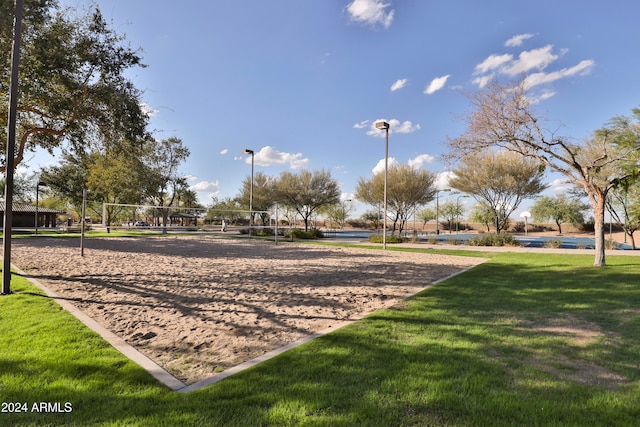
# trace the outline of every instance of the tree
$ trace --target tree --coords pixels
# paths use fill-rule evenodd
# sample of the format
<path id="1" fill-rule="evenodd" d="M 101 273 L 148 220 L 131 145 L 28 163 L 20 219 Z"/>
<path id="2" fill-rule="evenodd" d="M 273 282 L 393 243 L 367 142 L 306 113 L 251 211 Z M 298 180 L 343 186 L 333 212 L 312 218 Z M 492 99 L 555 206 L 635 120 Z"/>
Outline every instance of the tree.
<path id="1" fill-rule="evenodd" d="M 640 227 L 640 190 L 637 180 L 632 183 L 626 183 L 622 187 L 613 189 L 609 193 L 607 200 L 607 210 L 613 219 L 624 231 L 631 241 L 632 249 L 636 249 L 634 234 Z"/>
<path id="2" fill-rule="evenodd" d="M 464 206 L 453 201 L 449 200 L 439 205 L 439 214 L 447 221 L 449 233 L 451 233 L 453 226 L 464 213 Z"/>
<path id="3" fill-rule="evenodd" d="M 186 180 L 179 170 L 181 163 L 185 161 L 190 154 L 189 149 L 183 145 L 182 140 L 175 137 L 170 138 L 158 141 L 153 139 L 148 139 L 144 148 L 143 157 L 145 181 L 145 186 L 143 190 L 147 198 L 156 206 L 167 207 L 173 206 L 174 201 L 182 188 L 186 187 Z M 167 209 L 161 208 L 162 224 L 166 226 L 169 213 Z"/>
<path id="4" fill-rule="evenodd" d="M 309 220 L 316 211 L 324 206 L 334 205 L 339 202 L 340 193 L 338 182 L 331 177 L 330 172 L 324 170 L 314 171 L 303 170 L 297 174 L 286 171 L 282 172 L 277 181 L 275 187 L 276 200 L 284 205 L 294 210 L 303 217 L 305 227 L 305 231 L 308 231 Z"/>
<path id="5" fill-rule="evenodd" d="M 35 203 L 36 191 L 36 186 L 39 181 L 39 176 L 35 174 L 16 174 L 13 184 L 13 202 L 19 204 Z M 0 178 L 0 199 L 4 199 L 6 178 Z M 40 190 L 41 193 L 43 190 Z"/>
<path id="6" fill-rule="evenodd" d="M 568 222 L 574 226 L 584 223 L 584 211 L 590 207 L 578 199 L 568 197 L 564 194 L 560 194 L 554 197 L 543 196 L 537 200 L 531 208 L 531 212 L 536 221 L 541 221 L 553 220 L 557 225 L 559 234 L 562 234 L 561 224 Z"/>
<path id="7" fill-rule="evenodd" d="M 382 219 L 381 216 L 380 211 L 376 210 L 370 210 L 360 215 L 360 219 L 366 223 L 371 225 L 371 228 L 375 228 L 376 230 L 380 228 L 380 223 Z"/>
<path id="8" fill-rule="evenodd" d="M 58 166 L 53 166 L 43 169 L 40 176 L 41 181 L 46 182 L 49 189 L 55 196 L 65 201 L 77 210 L 81 207 L 83 199 L 83 191 L 86 187 L 89 172 L 90 156 L 83 153 L 74 155 L 68 153 L 64 153 Z"/>
<path id="9" fill-rule="evenodd" d="M 253 196 L 252 203 L 253 213 L 258 212 L 262 222 L 263 226 L 267 226 L 271 215 L 267 212 L 272 208 L 275 203 L 275 197 L 274 199 L 276 179 L 261 172 L 257 172 L 254 176 L 253 189 Z M 243 180 L 240 194 L 235 198 L 242 207 L 249 211 L 251 195 L 251 175 Z"/>
<path id="10" fill-rule="evenodd" d="M 111 30 L 97 8 L 84 15 L 75 14 L 69 9 L 59 9 L 55 0 L 34 0 L 25 3 L 21 60 L 19 72 L 19 99 L 17 109 L 17 128 L 14 164 L 19 164 L 24 158 L 26 152 L 33 151 L 40 147 L 52 152 L 55 147 L 65 146 L 75 153 L 83 151 L 96 140 L 133 144 L 138 144 L 145 133 L 148 118 L 140 106 L 141 92 L 124 76 L 130 68 L 142 66 L 139 54 L 126 45 L 123 37 Z M 7 128 L 9 69 L 12 39 L 13 0 L 0 0 L 0 68 L 0 128 Z M 5 171 L 6 140 L 1 140 L 0 171 Z"/>
<path id="11" fill-rule="evenodd" d="M 352 206 L 349 202 L 352 200 L 344 200 L 336 204 L 328 206 L 324 208 L 322 213 L 326 216 L 326 218 L 333 222 L 335 222 L 339 225 L 341 229 L 344 229 L 345 222 L 352 210 Z"/>
<path id="12" fill-rule="evenodd" d="M 239 203 L 235 200 L 231 198 L 226 198 L 221 200 L 214 199 L 212 206 L 209 209 L 206 216 L 206 220 L 212 222 L 222 221 L 223 219 L 230 223 L 236 223 L 242 216 Z"/>
<path id="13" fill-rule="evenodd" d="M 424 231 L 424 228 L 429 221 L 437 219 L 436 217 L 436 213 L 435 209 L 428 207 L 421 210 L 417 213 L 417 217 L 422 223 L 422 228 Z"/>
<path id="14" fill-rule="evenodd" d="M 116 204 L 137 204 L 141 203 L 143 195 L 141 191 L 145 176 L 141 175 L 142 166 L 138 158 L 120 151 L 115 153 L 93 153 L 90 157 L 91 162 L 88 169 L 86 187 L 89 191 L 91 200 L 99 203 L 99 205 L 108 204 L 104 210 L 95 213 L 102 217 L 103 211 L 106 216 L 103 220 L 108 227 L 117 220 L 124 220 L 127 208 Z"/>
<path id="15" fill-rule="evenodd" d="M 496 147 L 511 151 L 533 159 L 548 168 L 562 174 L 575 184 L 583 188 L 587 195 L 594 212 L 595 240 L 596 251 L 594 262 L 595 266 L 605 266 L 604 222 L 605 204 L 608 192 L 637 171 L 637 165 L 631 170 L 625 171 L 613 176 L 607 176 L 600 174 L 602 169 L 612 165 L 633 164 L 638 158 L 640 145 L 637 138 L 622 144 L 616 142 L 616 137 L 631 127 L 638 129 L 638 113 L 635 122 L 630 120 L 623 123 L 613 122 L 584 143 L 576 143 L 545 128 L 533 109 L 534 104 L 527 95 L 527 80 L 523 79 L 518 82 L 509 84 L 501 84 L 495 81 L 490 83 L 485 90 L 468 95 L 474 109 L 466 117 L 467 129 L 462 135 L 449 141 L 450 154 L 455 157 Z"/>
<path id="16" fill-rule="evenodd" d="M 395 165 L 388 168 L 387 189 L 387 214 L 393 222 L 392 232 L 395 233 L 396 229 L 401 233 L 408 219 L 417 206 L 425 205 L 433 199 L 436 193 L 435 184 L 435 176 L 432 172 L 407 165 Z M 382 206 L 384 201 L 384 171 L 373 175 L 371 179 L 360 178 L 357 185 L 355 197 L 359 200 L 373 206 Z"/>
<path id="17" fill-rule="evenodd" d="M 461 159 L 461 163 L 454 171 L 455 176 L 450 179 L 450 186 L 471 195 L 478 201 L 482 200 L 486 202 L 493 212 L 493 222 L 498 234 L 508 226 L 509 216 L 514 212 L 524 199 L 535 196 L 547 187 L 542 182 L 543 173 L 537 162 L 508 151 L 499 151 L 490 150 L 482 152 L 470 153 Z"/>
<path id="18" fill-rule="evenodd" d="M 491 206 L 485 201 L 481 200 L 472 207 L 471 213 L 471 217 L 470 217 L 473 222 L 482 224 L 486 226 L 487 232 L 491 231 L 490 230 L 490 226 L 494 223 L 495 215 L 493 210 Z"/>

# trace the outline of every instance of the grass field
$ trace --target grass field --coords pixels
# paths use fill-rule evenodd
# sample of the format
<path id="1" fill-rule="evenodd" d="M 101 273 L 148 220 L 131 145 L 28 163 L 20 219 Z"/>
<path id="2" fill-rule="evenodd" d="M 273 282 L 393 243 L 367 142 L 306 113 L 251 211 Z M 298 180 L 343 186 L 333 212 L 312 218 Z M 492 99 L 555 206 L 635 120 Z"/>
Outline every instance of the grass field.
<path id="1" fill-rule="evenodd" d="M 480 426 L 635 426 L 640 418 L 640 257 L 607 256 L 608 267 L 592 268 L 593 256 L 495 253 L 488 262 L 426 290 L 411 299 L 402 309 L 379 311 L 358 322 L 199 391 L 181 395 L 164 387 L 19 276 L 12 283 L 14 294 L 0 297 L 0 425 L 157 426 L 261 425 Z"/>

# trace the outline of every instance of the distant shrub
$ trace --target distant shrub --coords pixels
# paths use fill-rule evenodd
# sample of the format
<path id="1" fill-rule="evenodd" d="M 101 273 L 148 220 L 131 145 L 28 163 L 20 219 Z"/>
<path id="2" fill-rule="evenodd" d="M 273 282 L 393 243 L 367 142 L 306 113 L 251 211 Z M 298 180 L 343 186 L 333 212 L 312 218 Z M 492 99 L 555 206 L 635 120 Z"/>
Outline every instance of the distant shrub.
<path id="1" fill-rule="evenodd" d="M 563 243 L 562 239 L 558 238 L 553 238 L 546 241 L 545 242 L 544 247 L 547 248 L 559 248 L 561 247 Z"/>
<path id="2" fill-rule="evenodd" d="M 472 237 L 467 240 L 467 244 L 471 246 L 519 246 L 513 235 L 505 233 L 498 234 L 494 233 L 489 234 L 484 234 L 477 236 Z"/>
<path id="3" fill-rule="evenodd" d="M 606 239 L 605 242 L 605 249 L 613 250 L 614 249 L 618 249 L 618 242 L 613 239 Z"/>
<path id="4" fill-rule="evenodd" d="M 386 236 L 386 243 L 402 243 L 403 241 L 402 237 L 398 235 L 394 234 L 393 234 Z M 383 242 L 383 238 L 382 234 L 373 234 L 369 236 L 369 241 L 372 243 L 381 243 Z"/>
<path id="5" fill-rule="evenodd" d="M 457 239 L 453 236 L 451 236 L 446 239 L 446 243 L 452 245 L 459 245 L 464 244 L 464 240 L 460 239 Z"/>
<path id="6" fill-rule="evenodd" d="M 307 231 L 301 230 L 303 229 L 294 228 L 285 231 L 284 234 L 285 237 L 290 238 L 292 237 L 298 239 L 314 239 L 323 238 L 324 236 L 321 230 L 317 229 L 311 229 Z"/>
<path id="7" fill-rule="evenodd" d="M 587 222 L 579 225 L 577 227 L 579 231 L 584 232 L 594 232 L 595 230 L 595 224 L 593 220 L 591 220 Z"/>

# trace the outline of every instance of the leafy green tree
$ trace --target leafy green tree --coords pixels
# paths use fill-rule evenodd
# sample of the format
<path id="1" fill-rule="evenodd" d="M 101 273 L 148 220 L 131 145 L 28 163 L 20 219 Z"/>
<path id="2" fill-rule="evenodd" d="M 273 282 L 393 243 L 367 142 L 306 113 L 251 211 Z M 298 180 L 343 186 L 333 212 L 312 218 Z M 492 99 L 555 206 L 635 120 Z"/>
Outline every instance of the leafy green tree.
<path id="1" fill-rule="evenodd" d="M 424 205 L 432 200 L 436 193 L 435 184 L 435 176 L 432 172 L 407 165 L 395 165 L 388 168 L 387 187 L 387 214 L 393 222 L 392 232 L 402 233 L 407 220 L 418 206 Z M 355 197 L 359 200 L 373 206 L 382 206 L 384 201 L 384 171 L 373 175 L 371 179 L 360 178 L 357 185 Z"/>
<path id="2" fill-rule="evenodd" d="M 634 234 L 640 227 L 640 189 L 639 182 L 636 180 L 632 182 L 626 182 L 620 187 L 611 190 L 607 199 L 607 209 L 613 219 L 624 231 L 630 239 L 633 251 L 636 249 Z"/>
<path id="3" fill-rule="evenodd" d="M 276 183 L 275 188 L 276 200 L 299 213 L 305 223 L 305 231 L 308 231 L 309 223 L 310 218 L 322 207 L 327 206 L 334 205 L 339 202 L 340 193 L 339 188 L 339 184 L 336 180 L 332 178 L 330 172 L 323 169 L 314 171 L 303 170 L 296 174 L 286 171 L 281 173 Z"/>
<path id="4" fill-rule="evenodd" d="M 352 210 L 351 200 L 345 200 L 333 205 L 328 206 L 323 209 L 322 212 L 328 220 L 334 222 L 338 224 L 340 228 L 344 229 L 344 225 Z"/>
<path id="5" fill-rule="evenodd" d="M 451 233 L 453 226 L 459 219 L 464 213 L 464 206 L 453 201 L 449 200 L 440 204 L 439 209 L 439 214 L 447 221 L 449 233 Z"/>
<path id="6" fill-rule="evenodd" d="M 584 211 L 590 208 L 588 205 L 575 198 L 570 198 L 564 194 L 560 194 L 554 197 L 543 196 L 536 200 L 531 209 L 531 213 L 535 220 L 541 222 L 551 220 L 555 222 L 558 228 L 558 232 L 562 234 L 561 224 L 568 222 L 574 226 L 584 223 Z"/>
<path id="7" fill-rule="evenodd" d="M 125 43 L 125 39 L 111 30 L 96 6 L 91 12 L 79 14 L 69 9 L 61 9 L 55 0 L 33 0 L 25 2 L 21 59 L 19 71 L 19 97 L 17 109 L 17 131 L 14 164 L 22 162 L 27 152 L 42 148 L 51 151 L 55 148 L 62 147 L 76 153 L 84 151 L 95 141 L 106 141 L 124 143 L 128 146 L 139 143 L 146 130 L 148 118 L 141 108 L 141 93 L 126 76 L 129 69 L 142 66 L 140 55 Z M 13 0 L 0 0 L 0 101 L 0 128 L 6 129 L 11 48 L 13 38 Z M 5 170 L 6 139 L 0 141 L 0 172 Z"/>
<path id="8" fill-rule="evenodd" d="M 254 212 L 259 212 L 263 227 L 269 224 L 270 217 L 269 210 L 275 205 L 275 191 L 276 179 L 267 175 L 262 172 L 258 172 L 254 174 L 252 207 Z M 244 209 L 249 210 L 251 198 L 251 176 L 247 176 L 243 181 L 240 193 L 236 198 L 238 202 Z"/>
<path id="9" fill-rule="evenodd" d="M 207 212 L 206 220 L 211 223 L 220 223 L 223 219 L 232 224 L 236 223 L 243 217 L 243 213 L 241 211 L 241 207 L 237 200 L 230 198 L 226 198 L 221 200 L 214 199 L 212 206 L 210 206 Z"/>
<path id="10" fill-rule="evenodd" d="M 181 189 L 187 186 L 185 177 L 180 171 L 180 165 L 190 156 L 190 151 L 177 136 L 162 140 L 148 139 L 144 148 L 142 161 L 144 166 L 145 183 L 143 190 L 146 197 L 154 206 L 160 206 L 160 213 L 163 225 L 167 224 L 169 210 L 161 207 L 172 207 Z"/>
<path id="11" fill-rule="evenodd" d="M 489 150 L 482 152 L 474 152 L 462 158 L 458 167 L 454 170 L 455 176 L 450 179 L 450 185 L 462 192 L 470 194 L 477 200 L 484 200 L 493 211 L 494 225 L 498 234 L 507 227 L 510 214 L 515 211 L 524 199 L 535 196 L 545 189 L 546 185 L 542 183 L 543 172 L 539 169 L 539 163 L 508 151 L 498 151 Z"/>
<path id="12" fill-rule="evenodd" d="M 13 187 L 13 199 L 14 203 L 25 204 L 35 203 L 36 193 L 36 186 L 39 181 L 39 176 L 36 174 L 16 174 L 14 178 Z M 4 199 L 5 189 L 5 177 L 0 178 L 0 199 Z M 46 191 L 46 187 L 41 187 L 40 192 Z"/>
<path id="13" fill-rule="evenodd" d="M 473 206 L 471 212 L 470 218 L 473 222 L 482 224 L 486 226 L 487 232 L 489 232 L 492 224 L 494 224 L 495 216 L 494 211 L 490 205 L 484 200 L 481 200 Z"/>
<path id="14" fill-rule="evenodd" d="M 510 151 L 531 159 L 541 165 L 562 174 L 584 190 L 594 211 L 595 241 L 596 251 L 594 266 L 606 266 L 605 254 L 604 227 L 605 204 L 608 192 L 629 177 L 637 173 L 640 154 L 640 139 L 638 135 L 640 112 L 634 109 L 634 117 L 623 120 L 614 120 L 581 144 L 559 135 L 544 125 L 534 110 L 534 104 L 527 92 L 527 81 L 524 77 L 520 82 L 504 84 L 494 81 L 478 92 L 468 94 L 473 109 L 465 119 L 467 128 L 462 135 L 449 141 L 451 158 L 459 158 L 471 153 L 482 152 L 488 149 L 498 148 Z M 617 174 L 609 175 L 602 172 L 609 166 L 624 166 L 629 168 L 618 168 Z"/>
<path id="15" fill-rule="evenodd" d="M 83 199 L 83 191 L 86 187 L 88 178 L 91 161 L 91 156 L 84 154 L 73 155 L 69 153 L 64 153 L 59 165 L 44 168 L 40 176 L 41 181 L 46 182 L 48 188 L 54 196 L 66 202 L 77 210 L 81 207 Z"/>
<path id="16" fill-rule="evenodd" d="M 417 213 L 417 217 L 422 223 L 422 228 L 424 231 L 424 228 L 429 221 L 437 219 L 436 218 L 436 212 L 434 208 L 428 207 L 421 210 Z"/>
<path id="17" fill-rule="evenodd" d="M 381 214 L 378 210 L 370 210 L 365 212 L 365 213 L 361 215 L 361 219 L 365 222 L 371 224 L 372 228 L 377 229 L 381 228 L 380 227 L 381 221 L 382 221 Z"/>
<path id="18" fill-rule="evenodd" d="M 99 205 L 108 203 L 104 211 L 95 212 L 98 216 L 107 215 L 103 220 L 107 226 L 111 226 L 114 222 L 125 220 L 131 208 L 123 206 L 117 206 L 117 204 L 138 204 L 142 202 L 142 194 L 141 187 L 145 177 L 141 174 L 142 166 L 137 157 L 133 157 L 121 151 L 110 154 L 92 153 L 91 162 L 87 175 L 87 188 L 90 192 L 90 199 Z"/>

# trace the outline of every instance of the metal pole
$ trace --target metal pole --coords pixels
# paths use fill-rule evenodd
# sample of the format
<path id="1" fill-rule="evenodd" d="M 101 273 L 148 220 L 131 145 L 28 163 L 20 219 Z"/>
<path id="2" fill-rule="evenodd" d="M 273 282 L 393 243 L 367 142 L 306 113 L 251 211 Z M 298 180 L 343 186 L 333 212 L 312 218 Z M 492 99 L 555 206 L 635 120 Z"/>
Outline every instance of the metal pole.
<path id="1" fill-rule="evenodd" d="M 38 215 L 39 195 L 39 191 L 40 183 L 38 180 L 36 187 L 36 197 L 35 216 L 35 233 L 33 234 L 38 234 Z"/>
<path id="2" fill-rule="evenodd" d="M 82 213 L 81 224 L 81 256 L 84 256 L 84 247 L 85 227 L 86 208 L 87 190 L 83 189 Z"/>
<path id="3" fill-rule="evenodd" d="M 389 126 L 387 123 L 386 128 L 386 133 L 385 156 L 385 165 L 384 188 L 384 207 L 383 230 L 383 249 L 386 249 L 386 241 L 387 219 L 387 191 L 388 169 L 388 153 L 389 131 Z"/>
<path id="4" fill-rule="evenodd" d="M 254 174 L 254 156 L 255 154 L 253 150 L 251 153 L 251 173 L 250 194 L 250 234 L 252 233 L 251 229 L 253 226 L 253 196 Z"/>
<path id="5" fill-rule="evenodd" d="M 23 0 L 15 0 L 14 33 L 11 63 L 11 71 L 9 93 L 8 132 L 6 151 L 5 199 L 3 242 L 3 260 L 2 283 L 2 294 L 7 294 L 11 293 L 11 243 L 12 221 L 13 187 L 14 162 L 16 131 L 18 89 L 20 49 L 23 6 Z"/>
<path id="6" fill-rule="evenodd" d="M 274 233 L 275 243 L 277 246 L 278 242 L 278 203 L 276 203 L 275 206 L 275 229 Z"/>
<path id="7" fill-rule="evenodd" d="M 435 233 L 437 237 L 439 234 L 439 224 L 438 226 L 439 220 L 439 193 L 437 190 L 436 195 L 436 220 Z"/>

